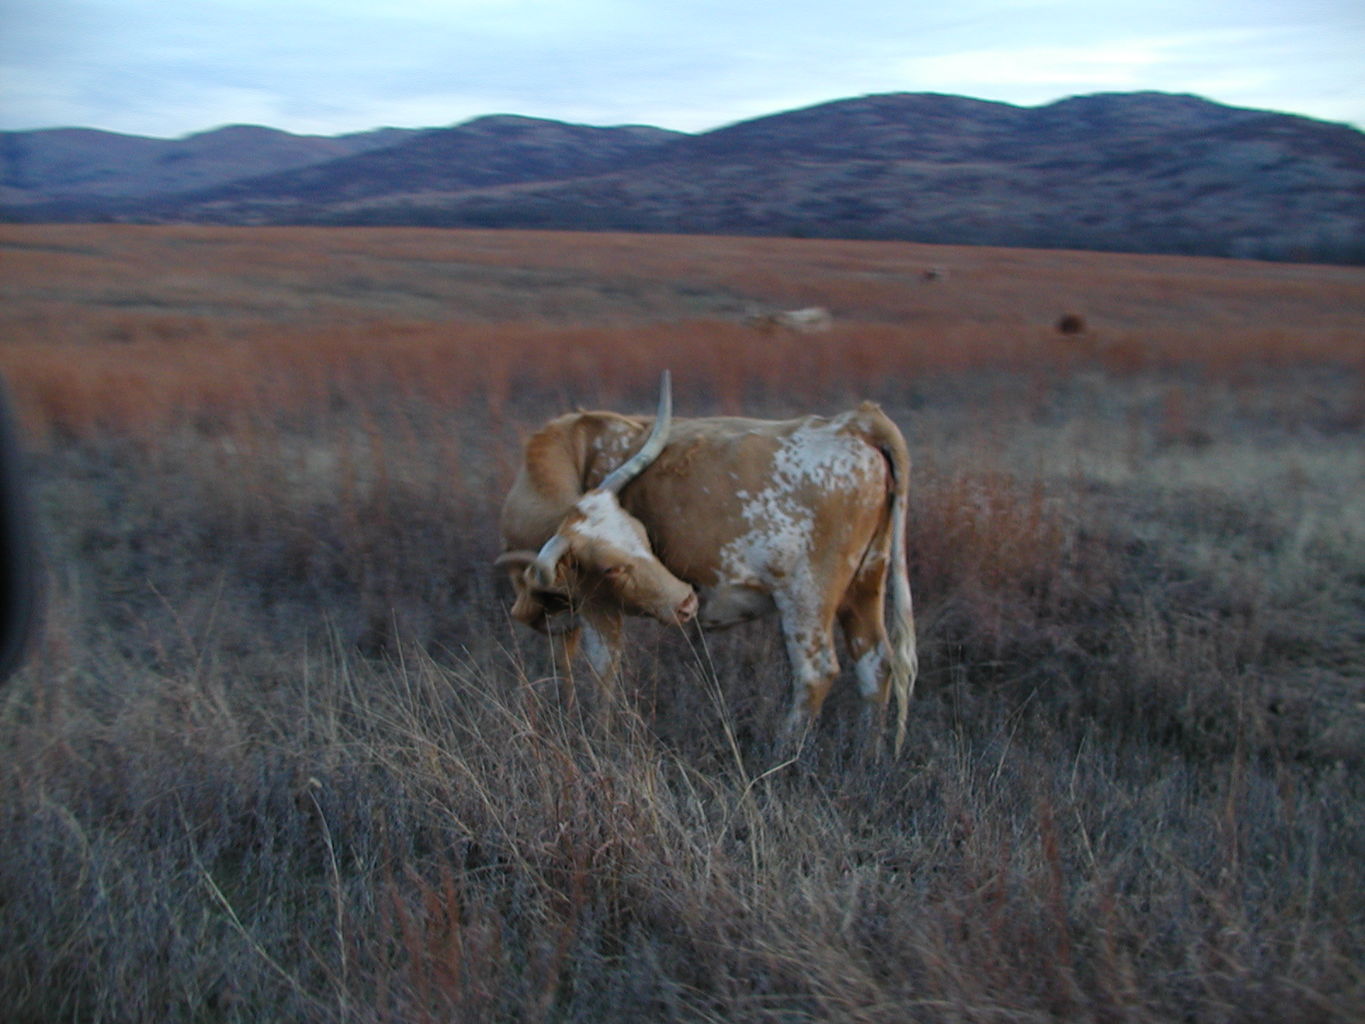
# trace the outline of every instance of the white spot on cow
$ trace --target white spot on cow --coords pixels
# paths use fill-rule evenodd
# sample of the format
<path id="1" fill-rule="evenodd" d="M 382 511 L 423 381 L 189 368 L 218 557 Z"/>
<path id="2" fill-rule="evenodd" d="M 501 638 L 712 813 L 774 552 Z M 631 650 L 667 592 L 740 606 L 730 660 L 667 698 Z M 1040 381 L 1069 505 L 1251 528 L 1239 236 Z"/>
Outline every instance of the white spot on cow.
<path id="1" fill-rule="evenodd" d="M 858 491 L 865 480 L 870 452 L 864 445 L 841 432 L 850 419 L 850 414 L 844 414 L 825 423 L 805 425 L 782 440 L 774 459 L 774 482 L 786 481 L 794 486 L 810 482 L 823 492 Z"/>
<path id="2" fill-rule="evenodd" d="M 633 557 L 652 558 L 652 553 L 641 537 L 629 515 L 621 508 L 615 496 L 607 491 L 595 490 L 587 493 L 576 503 L 576 507 L 585 517 L 573 527 L 580 536 L 609 544 Z"/>
<path id="3" fill-rule="evenodd" d="M 597 628 L 590 623 L 584 622 L 581 629 L 582 650 L 593 672 L 600 678 L 606 680 L 614 677 L 617 661 L 618 651 L 608 641 Z"/>
<path id="4" fill-rule="evenodd" d="M 823 637 L 828 627 L 821 619 L 822 582 L 815 577 L 813 544 L 818 505 L 812 505 L 812 495 L 863 494 L 880 469 L 880 457 L 858 439 L 843 432 L 854 414 L 845 414 L 830 420 L 811 420 L 779 440 L 773 453 L 771 469 L 760 491 L 736 491 L 746 529 L 720 550 L 718 592 L 728 587 L 755 587 L 772 592 L 792 633 L 803 638 L 799 646 L 806 646 L 814 637 Z M 816 677 L 826 668 L 823 657 L 806 656 L 804 660 Z M 800 595 L 800 600 L 784 600 L 782 595 Z"/>
<path id="5" fill-rule="evenodd" d="M 608 424 L 601 433 L 594 437 L 591 443 L 592 450 L 606 461 L 608 468 L 613 468 L 623 462 L 629 453 L 635 440 L 633 435 L 616 424 Z"/>
<path id="6" fill-rule="evenodd" d="M 869 699 L 878 695 L 880 691 L 880 682 L 885 661 L 882 647 L 879 645 L 864 652 L 855 662 L 855 671 L 861 696 Z"/>
<path id="7" fill-rule="evenodd" d="M 880 471 L 880 455 L 844 431 L 854 413 L 831 419 L 813 419 L 779 439 L 761 489 L 736 491 L 746 530 L 720 549 L 718 561 L 719 579 L 706 596 L 714 602 L 712 616 L 725 617 L 739 606 L 734 596 L 742 588 L 757 588 L 773 595 L 790 636 L 800 638 L 795 649 L 805 650 L 825 634 L 823 581 L 816 578 L 815 527 L 821 500 L 837 494 L 862 494 Z M 809 683 L 829 668 L 822 650 L 795 658 L 801 683 Z"/>
<path id="8" fill-rule="evenodd" d="M 859 442 L 839 432 L 848 422 L 847 414 L 830 421 L 804 425 L 780 441 L 773 456 L 772 471 L 760 492 L 737 491 L 747 530 L 721 551 L 721 565 L 733 580 L 754 574 L 770 585 L 777 578 L 799 573 L 806 567 L 815 515 L 808 494 L 856 493 L 864 489 L 871 471 L 876 468 L 870 451 Z"/>

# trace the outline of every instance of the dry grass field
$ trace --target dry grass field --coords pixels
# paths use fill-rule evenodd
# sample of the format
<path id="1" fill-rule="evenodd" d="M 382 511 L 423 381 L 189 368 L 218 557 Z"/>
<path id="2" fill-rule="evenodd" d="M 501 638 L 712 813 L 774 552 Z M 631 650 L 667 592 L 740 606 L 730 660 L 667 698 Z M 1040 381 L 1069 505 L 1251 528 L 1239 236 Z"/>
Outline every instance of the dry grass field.
<path id="1" fill-rule="evenodd" d="M 0 1003 L 13 1021 L 1113 1021 L 1360 1021 L 1365 1005 L 1365 270 L 1317 266 L 868 243 L 459 231 L 0 226 L 0 367 L 20 411 L 46 550 L 46 634 L 0 698 Z M 851 686 L 842 685 L 797 761 L 776 761 L 773 741 L 788 685 L 771 623 L 704 638 L 638 623 L 622 701 L 604 730 L 588 705 L 562 703 L 542 640 L 508 621 L 503 583 L 492 574 L 497 510 L 529 427 L 575 405 L 649 411 L 662 367 L 672 368 L 677 414 L 832 412 L 871 396 L 903 427 L 916 463 L 909 539 L 923 669 L 903 757 L 870 764 L 856 757 Z M 760 335 L 742 325 L 748 308 L 829 307 L 829 334 Z M 1064 338 L 1053 327 L 1064 312 L 1084 317 L 1085 332 Z"/>

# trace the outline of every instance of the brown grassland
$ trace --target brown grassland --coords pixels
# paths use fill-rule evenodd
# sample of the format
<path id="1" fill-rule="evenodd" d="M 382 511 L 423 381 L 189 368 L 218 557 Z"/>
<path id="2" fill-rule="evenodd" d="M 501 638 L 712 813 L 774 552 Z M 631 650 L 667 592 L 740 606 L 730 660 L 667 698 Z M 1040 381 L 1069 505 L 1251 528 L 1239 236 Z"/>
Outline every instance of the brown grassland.
<path id="1" fill-rule="evenodd" d="M 0 1002 L 6 1021 L 1360 1021 L 1365 1006 L 1365 270 L 1316 266 L 876 243 L 461 231 L 0 226 L 0 367 L 20 413 L 45 544 L 46 632 L 0 699 Z M 772 624 L 697 638 L 639 622 L 618 707 L 563 702 L 541 639 L 508 622 L 504 584 L 492 574 L 497 510 L 529 427 L 575 405 L 648 412 L 662 367 L 672 368 L 677 414 L 832 412 L 871 396 L 903 427 L 915 460 L 909 542 L 923 667 L 903 757 L 874 763 L 857 758 L 851 686 L 842 685 L 796 761 L 776 761 L 772 742 L 788 687 Z M 762 336 L 742 326 L 746 308 L 819 305 L 836 314 L 829 334 Z M 1086 333 L 1062 338 L 1053 326 L 1066 311 L 1084 316 Z"/>

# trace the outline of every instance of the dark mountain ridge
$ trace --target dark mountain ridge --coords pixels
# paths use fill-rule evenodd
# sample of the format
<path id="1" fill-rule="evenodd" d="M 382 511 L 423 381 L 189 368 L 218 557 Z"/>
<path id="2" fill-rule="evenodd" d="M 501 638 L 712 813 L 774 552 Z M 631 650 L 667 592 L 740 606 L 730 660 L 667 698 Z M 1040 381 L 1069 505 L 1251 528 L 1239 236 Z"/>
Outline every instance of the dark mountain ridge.
<path id="1" fill-rule="evenodd" d="M 527 227 L 800 235 L 1344 260 L 1365 257 L 1365 135 L 1353 128 L 1290 115 L 1223 106 L 1192 96 L 1136 92 L 1077 97 L 1034 108 L 935 94 L 888 94 L 836 101 L 690 135 L 642 126 L 600 128 L 503 114 L 447 128 L 307 139 L 259 128 L 228 128 L 172 143 L 100 135 L 100 160 L 81 156 L 79 133 L 0 133 L 0 217 L 30 219 Z"/>
<path id="2" fill-rule="evenodd" d="M 79 128 L 0 133 L 0 203 L 4 208 L 56 201 L 93 202 L 105 199 L 140 198 L 190 191 L 307 165 L 351 157 L 371 149 L 392 145 L 415 133 L 411 130 L 383 129 L 334 137 L 300 136 L 261 126 L 231 125 L 173 140 L 157 139 Z"/>
<path id="3" fill-rule="evenodd" d="M 205 197 L 206 201 L 235 194 L 280 199 L 303 195 L 315 203 L 388 195 L 399 188 L 406 192 L 468 188 L 574 178 L 604 172 L 624 166 L 634 156 L 680 134 L 647 127 L 600 128 L 508 115 L 483 117 L 453 128 L 423 131 L 392 146 L 371 150 L 353 157 L 235 183 Z"/>

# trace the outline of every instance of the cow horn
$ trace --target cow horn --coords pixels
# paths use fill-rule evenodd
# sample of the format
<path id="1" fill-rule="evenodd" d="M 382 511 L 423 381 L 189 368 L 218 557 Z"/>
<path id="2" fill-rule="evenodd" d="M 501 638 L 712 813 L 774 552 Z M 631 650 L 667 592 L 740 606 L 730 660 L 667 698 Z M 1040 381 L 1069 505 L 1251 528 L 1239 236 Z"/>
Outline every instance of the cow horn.
<path id="1" fill-rule="evenodd" d="M 569 549 L 569 540 L 563 535 L 557 533 L 549 539 L 528 565 L 527 572 L 531 575 L 531 580 L 538 589 L 548 591 L 558 591 L 555 585 L 558 562 Z"/>
<path id="2" fill-rule="evenodd" d="M 566 538 L 556 534 L 545 544 L 539 552 L 527 550 L 509 550 L 499 555 L 494 562 L 495 567 L 513 570 L 519 569 L 530 574 L 529 582 L 539 590 L 558 591 L 554 585 L 557 563 L 569 545 Z"/>
<path id="3" fill-rule="evenodd" d="M 653 427 L 641 448 L 629 459 L 610 473 L 601 483 L 600 489 L 616 494 L 655 460 L 666 444 L 671 424 L 671 380 L 669 370 L 662 373 L 660 400 Z"/>
<path id="4" fill-rule="evenodd" d="M 510 550 L 501 554 L 495 559 L 494 566 L 498 568 L 524 568 L 534 562 L 537 553 L 529 550 Z"/>

